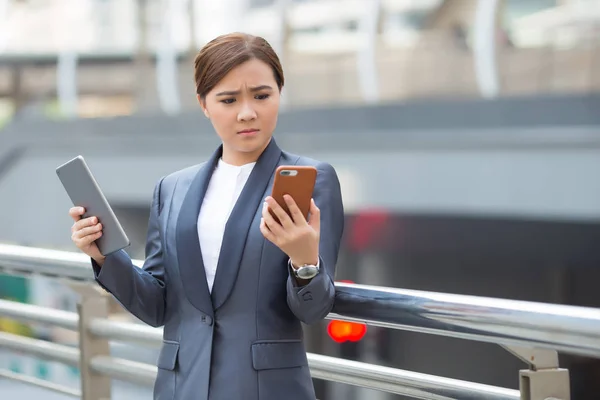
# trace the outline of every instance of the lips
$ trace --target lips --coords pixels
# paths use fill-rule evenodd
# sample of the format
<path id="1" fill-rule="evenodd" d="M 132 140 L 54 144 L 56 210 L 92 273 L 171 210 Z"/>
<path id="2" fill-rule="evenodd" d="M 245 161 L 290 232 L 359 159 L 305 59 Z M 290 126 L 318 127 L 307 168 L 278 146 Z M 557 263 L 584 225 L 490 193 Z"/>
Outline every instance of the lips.
<path id="1" fill-rule="evenodd" d="M 238 134 L 251 134 L 255 133 L 259 131 L 258 129 L 244 129 L 246 130 L 239 131 Z"/>

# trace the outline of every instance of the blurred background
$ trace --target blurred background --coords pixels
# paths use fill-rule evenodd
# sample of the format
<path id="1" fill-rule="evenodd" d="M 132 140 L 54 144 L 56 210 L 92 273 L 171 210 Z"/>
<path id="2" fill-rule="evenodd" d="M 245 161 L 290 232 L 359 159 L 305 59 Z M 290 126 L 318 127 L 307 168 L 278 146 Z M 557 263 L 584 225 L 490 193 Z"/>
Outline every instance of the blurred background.
<path id="1" fill-rule="evenodd" d="M 69 200 L 53 170 L 78 154 L 83 154 L 133 242 L 128 253 L 142 259 L 151 193 L 160 176 L 205 160 L 220 142 L 196 105 L 192 60 L 202 45 L 219 34 L 238 30 L 266 37 L 281 55 L 287 79 L 276 139 L 284 149 L 330 162 L 338 170 L 348 219 L 336 279 L 374 285 L 596 307 L 600 306 L 597 290 L 600 275 L 600 0 L 52 0 L 0 0 L 0 243 L 76 251 L 70 240 Z M 498 345 L 371 327 L 357 342 L 342 342 L 328 334 L 329 320 L 306 328 L 308 351 L 415 371 L 517 389 L 518 370 L 525 366 Z M 0 298 L 74 311 L 76 297 L 66 286 L 40 278 L 25 279 L 0 275 Z M 79 383 L 78 370 L 0 350 L 0 367 L 76 387 Z M 600 361 L 564 355 L 560 365 L 570 369 L 573 399 L 597 399 L 600 391 Z M 401 397 L 315 380 L 319 400 L 351 399 L 394 400 Z M 66 343 L 77 343 L 71 332 L 0 320 L 0 330 Z M 64 398 L 0 379 L 0 399 Z M 151 399 L 151 389 L 116 382 L 114 399 Z M 154 364 L 156 351 L 114 344 L 113 352 Z M 114 309 L 124 320 L 132 319 L 115 304 Z"/>

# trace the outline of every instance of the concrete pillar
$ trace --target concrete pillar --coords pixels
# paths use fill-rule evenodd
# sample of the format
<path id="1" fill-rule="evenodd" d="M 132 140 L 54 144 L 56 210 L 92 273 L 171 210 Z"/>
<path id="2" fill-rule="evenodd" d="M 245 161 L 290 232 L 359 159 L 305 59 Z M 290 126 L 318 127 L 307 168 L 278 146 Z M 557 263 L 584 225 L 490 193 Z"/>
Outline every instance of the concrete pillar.
<path id="1" fill-rule="evenodd" d="M 135 96 L 136 111 L 146 111 L 158 108 L 157 101 L 157 96 L 151 55 L 148 48 L 148 4 L 149 0 L 137 0 L 137 20 L 138 34 L 137 51 L 134 58 L 133 72 L 136 78 L 135 92 Z"/>
<path id="2" fill-rule="evenodd" d="M 23 87 L 23 74 L 22 67 L 17 64 L 13 64 L 10 69 L 11 77 L 10 97 L 13 103 L 15 116 L 18 116 L 23 109 L 26 105 L 27 101 L 27 95 Z"/>
<path id="3" fill-rule="evenodd" d="M 162 111 L 168 114 L 178 114 L 181 110 L 181 102 L 178 83 L 178 72 L 177 50 L 175 46 L 173 34 L 173 29 L 176 23 L 177 16 L 183 14 L 189 0 L 169 0 L 164 3 L 163 17 L 156 59 L 156 81 L 158 97 Z"/>
<path id="4" fill-rule="evenodd" d="M 380 97 L 379 88 L 379 80 L 376 56 L 382 7 L 381 0 L 371 0 L 365 5 L 368 5 L 363 15 L 359 22 L 359 27 L 364 41 L 357 55 L 357 68 L 359 85 L 363 100 L 367 103 L 377 103 Z"/>
<path id="5" fill-rule="evenodd" d="M 498 16 L 501 4 L 501 0 L 478 0 L 474 23 L 473 40 L 474 57 L 476 78 L 479 88 L 480 93 L 483 98 L 494 98 L 498 96 L 500 91 L 500 86 L 497 61 L 497 44 Z"/>

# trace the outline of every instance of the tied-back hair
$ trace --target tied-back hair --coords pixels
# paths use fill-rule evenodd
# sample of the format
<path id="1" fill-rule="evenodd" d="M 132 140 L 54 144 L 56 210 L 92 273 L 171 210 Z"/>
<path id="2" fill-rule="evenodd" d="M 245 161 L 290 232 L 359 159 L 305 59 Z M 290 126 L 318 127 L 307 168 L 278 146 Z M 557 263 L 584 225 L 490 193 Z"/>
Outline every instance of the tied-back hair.
<path id="1" fill-rule="evenodd" d="M 207 43 L 198 53 L 194 62 L 195 69 L 194 74 L 196 93 L 204 99 L 209 92 L 234 68 L 250 60 L 255 59 L 262 61 L 271 67 L 280 92 L 284 85 L 284 74 L 279 58 L 269 43 L 262 37 L 237 32 L 219 36 Z"/>

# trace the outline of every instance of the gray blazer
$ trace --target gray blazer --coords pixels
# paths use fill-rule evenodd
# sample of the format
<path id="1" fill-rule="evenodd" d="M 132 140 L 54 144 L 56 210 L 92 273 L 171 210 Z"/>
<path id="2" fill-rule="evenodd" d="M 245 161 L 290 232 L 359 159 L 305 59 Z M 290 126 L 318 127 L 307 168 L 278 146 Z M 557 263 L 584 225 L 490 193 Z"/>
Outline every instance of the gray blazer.
<path id="1" fill-rule="evenodd" d="M 324 318 L 332 308 L 334 300 L 334 272 L 343 231 L 344 215 L 339 183 L 335 170 L 331 165 L 281 151 L 273 138 L 255 166 L 227 222 L 212 294 L 208 289 L 197 231 L 197 218 L 212 172 L 222 152 L 221 146 L 207 162 L 176 172 L 161 179 L 155 188 L 149 222 L 145 262 L 142 269 L 133 266 L 129 257 L 123 250 L 109 255 L 101 269 L 92 261 L 97 282 L 134 315 L 146 323 L 156 327 L 164 325 L 163 345 L 157 362 L 158 373 L 154 389 L 154 400 L 303 400 L 316 399 L 308 366 L 301 322 L 311 324 Z M 312 165 L 318 169 L 314 198 L 321 211 L 320 274 L 304 287 L 299 287 L 290 275 L 285 254 L 262 236 L 259 228 L 263 200 L 271 191 L 275 169 L 280 165 Z"/>

